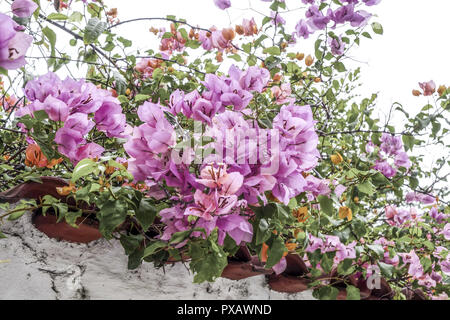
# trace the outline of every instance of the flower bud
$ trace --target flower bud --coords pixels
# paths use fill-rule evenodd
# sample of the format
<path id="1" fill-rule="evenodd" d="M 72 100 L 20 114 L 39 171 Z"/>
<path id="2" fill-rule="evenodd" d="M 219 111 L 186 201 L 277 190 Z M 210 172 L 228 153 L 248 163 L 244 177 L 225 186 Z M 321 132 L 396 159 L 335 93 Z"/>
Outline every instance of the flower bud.
<path id="1" fill-rule="evenodd" d="M 269 247 L 265 244 L 267 243 L 263 243 L 261 251 L 261 262 L 266 262 L 268 257 L 267 252 Z"/>
<path id="2" fill-rule="evenodd" d="M 308 218 L 308 207 L 304 206 L 306 207 L 303 207 L 297 208 L 292 211 L 293 216 L 300 222 L 305 222 Z"/>
<path id="3" fill-rule="evenodd" d="M 277 73 L 277 75 L 276 73 L 273 77 L 273 81 L 276 82 L 280 81 L 281 79 L 281 75 Z"/>
<path id="4" fill-rule="evenodd" d="M 236 25 L 235 29 L 236 33 L 240 34 L 238 35 L 243 35 L 244 33 L 244 28 L 240 25 Z"/>
<path id="5" fill-rule="evenodd" d="M 222 52 L 218 51 L 220 52 L 217 52 L 216 56 L 216 60 L 219 62 L 223 62 L 223 56 Z"/>
<path id="6" fill-rule="evenodd" d="M 341 163 L 344 159 L 343 160 L 342 154 L 341 156 L 338 152 L 330 157 L 333 164 L 337 165 Z"/>
<path id="7" fill-rule="evenodd" d="M 234 39 L 235 37 L 235 33 L 233 29 L 231 28 L 224 28 L 222 31 L 222 36 L 228 41 L 230 41 Z"/>
<path id="8" fill-rule="evenodd" d="M 304 59 L 305 55 L 304 53 L 297 53 L 296 55 L 296 59 L 300 61 Z"/>
<path id="9" fill-rule="evenodd" d="M 311 66 L 313 64 L 314 60 L 312 56 L 310 55 L 308 55 L 305 60 L 306 67 L 307 66 Z"/>
<path id="10" fill-rule="evenodd" d="M 289 252 L 290 251 L 294 251 L 296 249 L 297 245 L 296 243 L 286 243 L 285 245 Z"/>
<path id="11" fill-rule="evenodd" d="M 346 219 L 349 221 L 353 220 L 352 219 L 352 210 L 349 208 L 345 206 L 343 206 L 339 208 L 339 218 L 342 219 L 348 218 Z"/>

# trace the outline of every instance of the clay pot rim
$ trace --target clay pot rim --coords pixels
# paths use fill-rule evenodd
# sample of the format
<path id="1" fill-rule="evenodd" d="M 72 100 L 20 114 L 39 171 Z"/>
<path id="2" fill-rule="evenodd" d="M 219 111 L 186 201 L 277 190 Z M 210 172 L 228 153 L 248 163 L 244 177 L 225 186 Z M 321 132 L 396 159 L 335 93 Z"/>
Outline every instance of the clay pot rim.
<path id="1" fill-rule="evenodd" d="M 45 214 L 42 212 L 42 208 L 39 208 L 32 211 L 31 212 L 32 216 L 32 220 L 33 226 L 35 220 L 37 216 L 44 216 L 42 217 L 51 216 L 57 217 L 58 216 L 54 213 L 53 208 L 49 208 Z M 99 227 L 99 220 L 95 218 L 95 214 L 93 217 L 91 213 L 86 216 L 82 216 L 77 219 L 82 219 L 81 225 L 82 224 L 86 221 L 91 223 L 86 223 L 87 226 L 94 227 L 98 229 Z M 63 220 L 58 223 L 63 223 L 67 224 L 67 223 L 63 218 Z"/>

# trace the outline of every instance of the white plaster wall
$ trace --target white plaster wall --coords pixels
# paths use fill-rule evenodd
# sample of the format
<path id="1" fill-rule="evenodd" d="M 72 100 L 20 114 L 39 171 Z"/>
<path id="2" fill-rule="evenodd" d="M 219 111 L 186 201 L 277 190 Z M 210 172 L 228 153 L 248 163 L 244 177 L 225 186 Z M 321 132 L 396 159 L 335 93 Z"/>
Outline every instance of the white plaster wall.
<path id="1" fill-rule="evenodd" d="M 294 294 L 284 294 L 273 291 L 269 288 L 263 275 L 236 281 L 220 278 L 215 283 L 192 284 L 193 276 L 183 264 L 168 265 L 165 269 L 156 269 L 149 263 L 144 263 L 139 269 L 131 271 L 127 269 L 127 257 L 118 241 L 107 241 L 103 239 L 87 244 L 74 244 L 50 239 L 31 225 L 31 215 L 27 214 L 17 221 L 13 222 L 6 221 L 1 230 L 9 238 L 0 240 L 0 299 L 158 299 L 293 299 L 302 300 L 313 299 L 310 291 Z"/>

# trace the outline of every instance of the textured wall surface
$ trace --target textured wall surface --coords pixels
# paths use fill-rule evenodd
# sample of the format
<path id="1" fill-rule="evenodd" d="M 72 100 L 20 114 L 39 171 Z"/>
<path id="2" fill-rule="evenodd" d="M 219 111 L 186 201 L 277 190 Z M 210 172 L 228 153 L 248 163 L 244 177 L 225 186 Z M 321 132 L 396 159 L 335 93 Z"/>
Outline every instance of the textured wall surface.
<path id="1" fill-rule="evenodd" d="M 127 259 L 119 242 L 101 239 L 86 245 L 67 243 L 50 239 L 31 225 L 31 215 L 27 214 L 15 222 L 6 221 L 2 229 L 8 239 L 0 239 L 0 299 L 264 299 L 295 299 L 300 300 L 313 299 L 310 291 L 294 294 L 284 294 L 273 291 L 269 288 L 263 275 L 236 281 L 220 278 L 215 283 L 192 284 L 193 276 L 183 264 L 168 265 L 165 269 L 155 269 L 150 263 L 145 263 L 137 270 L 127 270 Z"/>

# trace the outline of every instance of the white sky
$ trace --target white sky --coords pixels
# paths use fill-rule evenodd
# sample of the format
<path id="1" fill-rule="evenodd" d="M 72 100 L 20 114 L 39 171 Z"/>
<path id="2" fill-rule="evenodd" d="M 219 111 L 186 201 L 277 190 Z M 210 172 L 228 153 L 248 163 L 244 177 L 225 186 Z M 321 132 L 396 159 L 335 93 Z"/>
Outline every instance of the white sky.
<path id="1" fill-rule="evenodd" d="M 438 86 L 442 84 L 450 86 L 450 43 L 448 36 L 450 29 L 450 0 L 382 0 L 378 6 L 367 7 L 367 11 L 377 15 L 370 20 L 380 22 L 383 26 L 385 33 L 381 36 L 373 34 L 373 40 L 362 38 L 360 47 L 354 47 L 348 55 L 357 61 L 346 60 L 350 68 L 362 67 L 361 80 L 362 85 L 358 91 L 364 97 L 369 97 L 373 93 L 378 93 L 378 115 L 382 121 L 387 117 L 391 104 L 399 101 L 412 117 L 419 112 L 422 107 L 428 103 L 428 98 L 412 96 L 412 89 L 418 89 L 418 82 L 434 80 Z M 260 27 L 263 16 L 259 13 L 269 14 L 269 3 L 258 0 L 231 0 L 232 7 L 224 11 L 216 7 L 212 0 L 104 0 L 108 6 L 118 8 L 120 20 L 125 20 L 142 17 L 163 17 L 170 13 L 178 18 L 185 18 L 189 23 L 208 28 L 213 25 L 220 28 L 241 23 L 243 18 L 254 17 Z M 119 27 L 116 31 L 133 40 L 134 44 L 142 48 L 148 48 L 148 44 L 153 43 L 154 36 L 146 31 L 151 26 L 162 26 L 157 22 L 137 22 Z M 291 12 L 284 14 L 288 29 L 292 30 L 299 19 L 304 17 L 304 4 L 299 0 L 286 0 L 287 7 Z M 437 147 L 427 155 L 427 164 L 431 167 L 436 159 L 449 150 L 441 150 Z M 313 41 L 298 40 L 299 51 L 313 54 Z M 394 124 L 404 121 L 400 113 L 392 119 Z"/>
<path id="2" fill-rule="evenodd" d="M 389 109 L 391 103 L 397 101 L 402 103 L 406 110 L 417 111 L 427 102 L 426 98 L 416 98 L 411 95 L 412 89 L 417 88 L 419 82 L 434 80 L 438 85 L 443 84 L 450 86 L 450 64 L 448 35 L 450 31 L 450 0 L 383 0 L 378 6 L 367 7 L 369 11 L 379 16 L 372 19 L 381 23 L 384 28 L 384 36 L 374 35 L 373 40 L 362 38 L 360 47 L 353 48 L 349 55 L 360 62 L 352 65 L 362 67 L 362 92 L 366 95 L 379 91 L 379 106 L 384 112 Z M 220 28 L 240 23 L 242 19 L 254 16 L 257 22 L 262 21 L 262 16 L 249 8 L 268 14 L 268 4 L 259 0 L 231 0 L 233 6 L 225 12 L 216 7 L 212 0 L 104 0 L 108 6 L 118 8 L 120 20 L 125 20 L 141 17 L 163 17 L 170 13 L 189 22 L 207 28 L 214 25 Z M 133 39 L 135 45 L 145 49 L 147 41 L 153 43 L 154 36 L 147 32 L 149 25 L 159 26 L 157 22 L 138 22 L 120 27 L 120 33 Z M 300 0 L 286 0 L 288 9 L 293 11 L 283 16 L 294 25 L 302 16 L 303 10 L 295 10 L 303 6 Z M 313 53 L 311 42 L 305 42 L 305 47 L 300 41 L 299 45 L 305 53 Z"/>
<path id="3" fill-rule="evenodd" d="M 371 20 L 380 22 L 384 28 L 384 36 L 373 35 L 373 40 L 361 38 L 361 47 L 354 47 L 349 55 L 359 62 L 351 62 L 351 67 L 362 67 L 361 81 L 362 87 L 358 90 L 364 97 L 368 97 L 373 93 L 380 93 L 377 105 L 379 117 L 383 120 L 393 102 L 400 102 L 413 117 L 428 101 L 425 97 L 415 98 L 410 92 L 418 87 L 418 82 L 434 80 L 438 86 L 442 84 L 450 86 L 450 43 L 448 35 L 450 31 L 450 0 L 383 0 L 378 6 L 367 7 L 368 11 L 378 15 Z M 186 19 L 189 23 L 207 28 L 214 25 L 220 28 L 241 23 L 242 19 L 254 17 L 260 27 L 263 16 L 259 12 L 269 14 L 269 3 L 258 0 L 231 0 L 232 5 L 230 9 L 223 11 L 216 7 L 212 0 L 103 0 L 109 8 L 118 8 L 119 19 L 124 20 L 145 17 L 164 17 L 169 14 Z M 118 27 L 115 31 L 126 38 L 133 40 L 133 47 L 144 49 L 158 49 L 158 43 L 154 35 L 147 31 L 150 26 L 163 26 L 168 27 L 168 23 L 160 22 L 137 22 Z M 301 8 L 305 6 L 300 0 L 285 0 L 290 11 L 282 16 L 288 21 L 288 27 L 292 30 L 295 24 L 305 14 Z M 298 40 L 299 51 L 313 54 L 313 46 L 311 41 Z M 58 46 L 67 48 L 70 53 L 67 37 L 61 36 L 58 41 Z M 427 164 L 431 166 L 439 152 L 432 151 L 427 157 Z M 0 0 L 0 8 L 4 12 L 9 9 L 4 0 Z M 51 7 L 51 3 L 41 0 L 42 5 Z M 39 55 L 34 48 L 31 55 Z M 48 13 L 52 9 L 44 9 Z M 448 154 L 448 150 L 440 150 Z M 394 119 L 397 124 L 399 119 Z"/>

